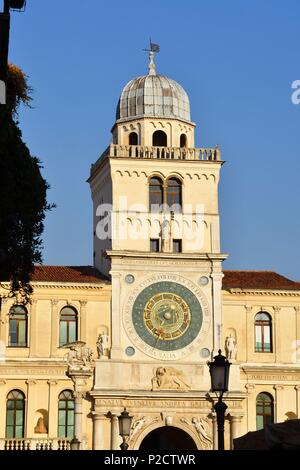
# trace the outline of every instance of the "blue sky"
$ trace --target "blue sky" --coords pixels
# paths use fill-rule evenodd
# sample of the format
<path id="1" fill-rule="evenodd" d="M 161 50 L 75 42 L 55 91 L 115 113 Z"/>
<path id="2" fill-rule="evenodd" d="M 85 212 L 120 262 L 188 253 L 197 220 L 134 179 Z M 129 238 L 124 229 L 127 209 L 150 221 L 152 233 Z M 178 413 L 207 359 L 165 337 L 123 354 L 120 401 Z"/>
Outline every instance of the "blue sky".
<path id="1" fill-rule="evenodd" d="M 57 203 L 57 208 L 47 215 L 44 237 L 44 262 L 48 264 L 92 264 L 92 205 L 87 179 L 90 166 L 108 144 L 118 98 L 123 86 L 132 78 L 147 73 L 148 56 L 141 50 L 147 45 L 149 36 L 162 47 L 156 59 L 158 72 L 175 79 L 187 90 L 191 102 L 192 118 L 196 123 L 196 146 L 214 146 L 217 142 L 227 163 L 223 166 L 220 188 L 222 251 L 231 254 L 224 269 L 259 269 L 275 270 L 293 279 L 300 280 L 299 219 L 300 183 L 300 141 L 299 137 L 300 105 L 292 105 L 292 81 L 300 79 L 299 34 L 300 3 L 296 0 L 213 0 L 209 2 L 197 0 L 153 0 L 149 3 L 135 0 L 107 2 L 99 0 L 28 0 L 26 13 L 12 13 L 10 53 L 10 60 L 20 66 L 30 77 L 30 82 L 34 89 L 34 109 L 21 109 L 20 123 L 25 141 L 33 154 L 41 159 L 44 167 L 43 174 L 50 184 L 49 201 Z"/>

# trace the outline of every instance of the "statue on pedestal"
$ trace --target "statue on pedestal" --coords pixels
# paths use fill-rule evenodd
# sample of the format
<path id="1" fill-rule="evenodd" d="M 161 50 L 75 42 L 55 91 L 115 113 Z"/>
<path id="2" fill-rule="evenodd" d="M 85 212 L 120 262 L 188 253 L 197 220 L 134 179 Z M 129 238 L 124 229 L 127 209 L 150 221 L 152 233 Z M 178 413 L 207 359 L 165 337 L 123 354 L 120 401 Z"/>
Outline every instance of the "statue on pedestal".
<path id="1" fill-rule="evenodd" d="M 104 356 L 108 357 L 109 355 L 109 340 L 108 335 L 103 332 L 104 333 L 99 334 L 97 342 L 97 349 L 98 357 L 99 359 Z"/>
<path id="2" fill-rule="evenodd" d="M 232 337 L 231 333 L 226 339 L 225 344 L 226 358 L 229 360 L 236 360 L 237 348 L 236 340 Z"/>

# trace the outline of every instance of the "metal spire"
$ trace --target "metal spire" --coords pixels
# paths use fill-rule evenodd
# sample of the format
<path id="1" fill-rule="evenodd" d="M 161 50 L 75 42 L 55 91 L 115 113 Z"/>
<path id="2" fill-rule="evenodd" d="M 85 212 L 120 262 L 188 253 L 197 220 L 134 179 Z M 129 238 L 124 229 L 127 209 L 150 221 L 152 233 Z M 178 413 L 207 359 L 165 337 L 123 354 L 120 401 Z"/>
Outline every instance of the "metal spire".
<path id="1" fill-rule="evenodd" d="M 150 49 L 144 49 L 145 51 L 149 51 L 149 60 L 148 71 L 148 75 L 156 75 L 156 66 L 154 60 L 155 52 L 159 53 L 158 52 L 160 51 L 160 46 L 157 44 L 152 43 L 152 42 L 150 37 Z"/>
<path id="2" fill-rule="evenodd" d="M 154 62 L 154 54 L 156 54 L 152 51 L 150 51 L 149 54 L 149 60 L 148 71 L 148 75 L 156 75 L 156 66 Z"/>

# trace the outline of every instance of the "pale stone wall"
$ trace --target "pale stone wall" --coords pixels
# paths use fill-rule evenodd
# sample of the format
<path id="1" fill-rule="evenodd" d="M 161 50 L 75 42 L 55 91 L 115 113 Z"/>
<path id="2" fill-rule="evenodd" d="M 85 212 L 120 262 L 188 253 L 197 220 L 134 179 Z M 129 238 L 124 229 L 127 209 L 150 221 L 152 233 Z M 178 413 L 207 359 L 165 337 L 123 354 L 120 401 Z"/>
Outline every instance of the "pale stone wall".
<path id="1" fill-rule="evenodd" d="M 194 132 L 195 124 L 175 119 L 167 119 L 150 117 L 152 118 L 131 119 L 125 122 L 116 124 L 116 131 L 113 129 L 113 135 L 117 134 L 117 139 L 116 143 L 120 145 L 129 145 L 129 134 L 132 132 L 136 132 L 139 137 L 138 145 L 147 146 L 152 146 L 152 136 L 155 131 L 160 130 L 166 133 L 167 137 L 167 143 L 169 147 L 180 147 L 180 135 L 185 134 L 187 138 L 187 147 L 194 147 Z"/>
<path id="2" fill-rule="evenodd" d="M 78 313 L 78 339 L 87 342 L 94 352 L 94 359 L 97 358 L 96 342 L 99 334 L 103 329 L 110 330 L 110 286 L 98 284 L 89 285 L 87 284 L 67 285 L 49 283 L 34 285 L 34 294 L 32 304 L 28 306 L 28 348 L 8 347 L 9 317 L 9 311 L 13 301 L 9 299 L 2 299 L 0 331 L 2 344 L 0 362 L 0 404 L 2 411 L 0 418 L 0 439 L 5 438 L 6 415 L 6 398 L 9 392 L 15 389 L 22 391 L 26 398 L 25 438 L 52 439 L 58 437 L 58 396 L 65 389 L 73 390 L 73 383 L 66 375 L 67 366 L 63 357 L 67 354 L 67 349 L 59 349 L 59 315 L 62 308 L 67 305 L 75 307 Z M 87 442 L 88 448 L 92 448 L 92 421 L 90 417 L 91 405 L 89 400 L 83 400 L 83 437 Z M 45 412 L 48 434 L 35 434 L 34 429 L 43 413 Z M 93 387 L 91 381 L 89 388 Z"/>
<path id="3" fill-rule="evenodd" d="M 225 338 L 228 331 L 235 330 L 237 339 L 237 359 L 231 367 L 229 394 L 225 398 L 228 408 L 226 423 L 226 447 L 230 449 L 232 432 L 236 437 L 256 428 L 256 397 L 261 392 L 269 392 L 274 398 L 275 421 L 280 422 L 292 417 L 300 417 L 300 372 L 298 355 L 291 357 L 293 350 L 291 344 L 298 339 L 296 325 L 300 297 L 292 294 L 282 296 L 258 293 L 238 295 L 223 291 L 223 329 Z M 90 417 L 91 401 L 83 399 L 83 436 L 87 441 L 88 448 L 92 448 L 93 434 L 93 419 L 101 436 L 101 448 L 118 448 L 120 442 L 116 419 L 125 405 L 137 420 L 145 417 L 145 424 L 132 438 L 132 448 L 138 448 L 142 440 L 151 430 L 164 425 L 166 416 L 171 416 L 173 424 L 187 431 L 195 440 L 199 448 L 205 447 L 192 424 L 192 418 L 200 416 L 209 423 L 208 429 L 212 438 L 214 432 L 213 421 L 210 417 L 211 405 L 204 397 L 210 386 L 207 364 L 196 354 L 185 359 L 170 361 L 148 359 L 136 348 L 137 354 L 133 360 L 124 355 L 124 349 L 129 343 L 129 338 L 124 336 L 124 342 L 119 343 L 121 356 L 117 359 L 103 358 L 97 361 L 95 381 L 93 395 L 96 401 L 94 418 Z M 0 406 L 3 411 L 6 407 L 6 396 L 13 389 L 20 389 L 26 395 L 26 438 L 57 438 L 58 398 L 61 391 L 73 388 L 72 381 L 65 376 L 66 364 L 61 360 L 66 351 L 58 349 L 58 321 L 60 309 L 68 302 L 79 310 L 79 339 L 84 340 L 93 349 L 96 360 L 96 343 L 98 334 L 105 330 L 111 336 L 110 285 L 99 288 L 85 286 L 83 290 L 75 286 L 63 287 L 57 284 L 50 287 L 40 286 L 35 289 L 34 301 L 29 310 L 29 348 L 6 348 L 0 363 Z M 273 332 L 280 341 L 280 356 L 274 346 L 274 353 L 254 353 L 254 315 L 261 309 L 268 311 L 275 320 Z M 189 387 L 188 391 L 164 390 L 152 390 L 152 381 L 156 368 L 163 365 L 181 370 Z M 8 333 L 7 315 L 11 304 L 9 300 L 3 303 L 1 313 L 1 337 L 7 345 Z M 33 432 L 40 414 L 40 410 L 48 411 L 48 434 L 44 436 Z M 199 402 L 199 412 L 191 412 L 177 400 L 193 400 L 193 410 Z M 0 416 L 0 439 L 5 437 L 5 412 Z M 126 298 L 125 282 L 121 279 L 121 292 Z M 213 343 L 205 340 L 199 347 L 206 346 L 211 349 Z M 139 279 L 140 274 L 135 265 L 134 275 Z M 153 413 L 153 407 L 156 402 L 159 409 Z M 161 416 L 160 410 L 165 410 L 166 415 Z"/>
<path id="4" fill-rule="evenodd" d="M 94 233 L 100 220 L 95 211 L 103 202 L 108 204 L 113 202 L 113 210 L 115 214 L 112 247 L 114 250 L 149 251 L 149 238 L 160 238 L 163 214 L 149 213 L 149 182 L 152 176 L 159 176 L 164 183 L 171 177 L 179 178 L 182 183 L 182 197 L 183 209 L 182 214 L 175 215 L 172 225 L 172 238 L 183 239 L 183 251 L 189 253 L 218 253 L 220 249 L 218 202 L 218 188 L 220 163 L 203 161 L 166 161 L 160 160 L 158 165 L 153 166 L 153 161 L 145 159 L 111 158 L 103 163 L 105 175 L 110 168 L 111 182 L 106 177 L 106 184 L 101 172 L 96 174 L 91 182 L 94 204 Z M 95 233 L 94 238 L 94 246 L 96 265 L 101 272 L 107 274 L 109 269 L 109 262 L 103 255 L 104 251 L 110 248 L 111 243 L 110 239 L 100 240 Z"/>
<path id="5" fill-rule="evenodd" d="M 299 408 L 300 360 L 297 325 L 300 299 L 299 293 L 288 291 L 262 291 L 233 289 L 232 292 L 223 291 L 224 338 L 230 333 L 235 332 L 237 344 L 237 355 L 235 363 L 239 366 L 241 377 L 241 390 L 247 394 L 245 410 L 245 418 L 242 422 L 242 429 L 243 433 L 256 430 L 256 399 L 259 393 L 266 392 L 272 396 L 274 401 L 274 422 L 281 422 L 294 417 L 300 419 Z M 272 352 L 268 353 L 255 352 L 255 336 L 254 329 L 255 315 L 261 311 L 268 312 L 272 319 L 272 337 L 273 347 Z"/>

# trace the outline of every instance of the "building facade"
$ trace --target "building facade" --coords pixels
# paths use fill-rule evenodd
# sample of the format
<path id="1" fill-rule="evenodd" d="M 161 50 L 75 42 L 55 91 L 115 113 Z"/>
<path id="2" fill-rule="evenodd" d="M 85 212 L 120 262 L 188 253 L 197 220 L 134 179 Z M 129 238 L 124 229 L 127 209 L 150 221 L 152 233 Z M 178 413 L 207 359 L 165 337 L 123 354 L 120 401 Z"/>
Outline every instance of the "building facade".
<path id="1" fill-rule="evenodd" d="M 112 129 L 112 142 L 91 168 L 89 179 L 93 203 L 94 221 L 94 267 L 38 266 L 32 276 L 34 293 L 31 304 L 25 307 L 6 297 L 4 286 L 1 293 L 0 344 L 0 406 L 5 411 L 0 418 L 0 449 L 70 449 L 70 440 L 76 436 L 82 449 L 120 449 L 118 417 L 125 407 L 133 417 L 128 443 L 130 449 L 210 450 L 217 448 L 216 417 L 212 408 L 216 398 L 210 391 L 210 378 L 207 363 L 222 349 L 231 363 L 229 391 L 226 395 L 225 447 L 231 449 L 234 438 L 272 422 L 300 418 L 300 284 L 269 271 L 223 271 L 222 263 L 228 256 L 221 251 L 218 200 L 218 184 L 223 163 L 220 148 L 194 148 L 195 125 L 191 119 L 188 94 L 173 79 L 157 74 L 152 50 L 147 75 L 132 79 L 123 89 L 117 108 L 116 121 Z"/>

